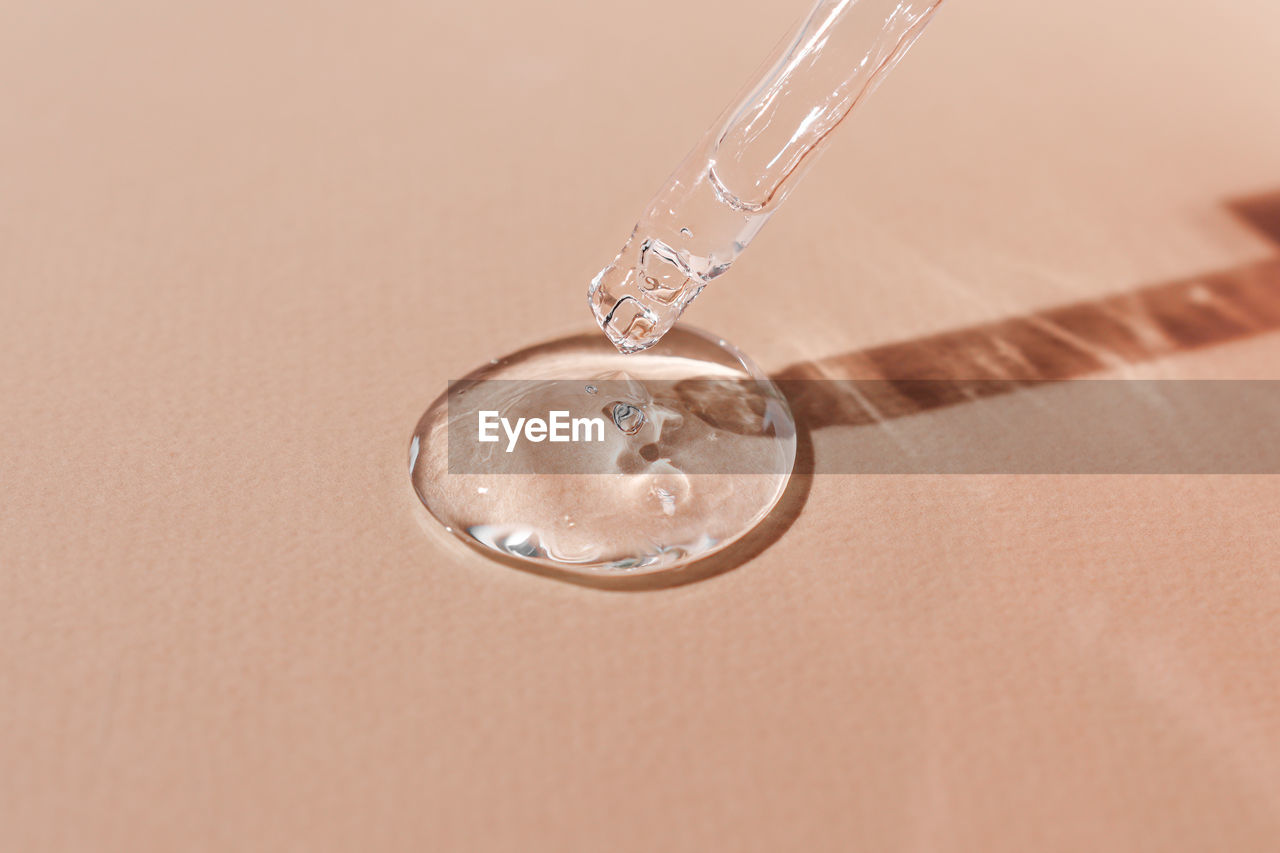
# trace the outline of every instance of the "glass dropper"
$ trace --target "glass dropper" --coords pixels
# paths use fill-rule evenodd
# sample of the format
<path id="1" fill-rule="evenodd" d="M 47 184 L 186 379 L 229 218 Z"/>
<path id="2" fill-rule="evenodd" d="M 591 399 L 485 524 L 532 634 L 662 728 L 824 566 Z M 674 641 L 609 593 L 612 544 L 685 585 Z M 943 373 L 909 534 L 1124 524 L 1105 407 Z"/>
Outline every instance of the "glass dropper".
<path id="1" fill-rule="evenodd" d="M 683 311 L 711 280 L 725 273 L 807 171 L 831 133 L 898 62 L 925 27 L 943 0 L 822 0 L 779 45 L 756 80 L 733 102 L 653 197 L 621 252 L 592 280 L 587 297 L 596 321 L 620 352 L 629 353 L 651 348 L 677 322 Z"/>

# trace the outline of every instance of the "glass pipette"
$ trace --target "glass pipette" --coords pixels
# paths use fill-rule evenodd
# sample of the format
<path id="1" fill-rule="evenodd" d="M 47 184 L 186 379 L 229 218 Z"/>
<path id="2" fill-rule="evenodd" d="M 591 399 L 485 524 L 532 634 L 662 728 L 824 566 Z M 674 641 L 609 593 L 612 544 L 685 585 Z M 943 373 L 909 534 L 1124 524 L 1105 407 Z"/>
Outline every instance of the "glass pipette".
<path id="1" fill-rule="evenodd" d="M 707 283 L 725 273 L 807 171 L 830 134 L 895 65 L 923 30 L 942 0 L 820 0 L 806 18 L 780 44 L 762 72 L 727 109 L 652 199 L 618 256 L 591 281 L 588 297 L 595 319 L 613 343 L 622 353 L 642 351 L 658 342 Z"/>

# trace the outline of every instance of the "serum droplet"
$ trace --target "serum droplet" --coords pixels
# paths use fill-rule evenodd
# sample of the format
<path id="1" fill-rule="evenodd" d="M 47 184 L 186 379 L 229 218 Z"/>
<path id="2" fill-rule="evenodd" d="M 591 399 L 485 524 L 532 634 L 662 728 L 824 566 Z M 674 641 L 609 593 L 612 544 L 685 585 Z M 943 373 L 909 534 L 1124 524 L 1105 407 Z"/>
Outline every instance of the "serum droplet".
<path id="1" fill-rule="evenodd" d="M 703 438 L 712 429 L 704 391 L 709 387 L 776 402 L 785 418 L 786 401 L 763 373 L 732 347 L 717 346 L 717 339 L 686 327 L 673 330 L 658 345 L 639 354 L 622 356 L 603 335 L 571 336 L 500 358 L 463 377 L 471 386 L 467 395 L 444 393 L 426 410 L 412 436 L 409 459 L 413 487 L 426 509 L 450 533 L 483 552 L 581 575 L 643 574 L 678 568 L 728 546 L 756 526 L 780 499 L 795 460 L 795 433 L 744 402 L 732 410 L 746 418 L 709 445 Z M 560 409 L 574 409 L 603 421 L 604 441 L 569 446 L 573 461 L 592 460 L 584 472 L 531 466 L 531 453 L 550 449 L 546 442 L 522 446 L 510 453 L 477 443 L 470 456 L 449 440 L 450 423 L 476 424 L 479 410 L 538 416 Z M 685 396 L 666 393 L 675 384 L 690 392 Z"/>

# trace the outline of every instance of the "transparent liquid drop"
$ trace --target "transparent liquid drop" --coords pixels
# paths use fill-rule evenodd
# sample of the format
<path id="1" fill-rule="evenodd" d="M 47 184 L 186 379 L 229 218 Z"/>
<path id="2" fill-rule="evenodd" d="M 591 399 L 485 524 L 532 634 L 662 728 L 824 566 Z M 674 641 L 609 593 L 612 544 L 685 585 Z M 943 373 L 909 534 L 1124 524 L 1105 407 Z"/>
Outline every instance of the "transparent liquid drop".
<path id="1" fill-rule="evenodd" d="M 773 383 L 735 348 L 696 330 L 680 327 L 644 353 L 623 356 L 599 333 L 564 338 L 497 359 L 461 380 L 466 389 L 438 398 L 420 419 L 409 448 L 412 484 L 426 508 L 448 531 L 481 550 L 582 574 L 638 574 L 676 569 L 728 547 L 758 525 L 782 497 L 794 463 L 796 440 L 791 411 Z M 603 418 L 608 432 L 603 441 L 572 446 L 575 470 L 558 474 L 551 451 L 564 453 L 567 445 L 536 444 L 514 453 L 503 453 L 503 445 L 456 445 L 450 458 L 450 425 L 472 424 L 485 408 L 522 413 L 558 409 Z M 616 395 L 621 382 L 628 393 Z"/>

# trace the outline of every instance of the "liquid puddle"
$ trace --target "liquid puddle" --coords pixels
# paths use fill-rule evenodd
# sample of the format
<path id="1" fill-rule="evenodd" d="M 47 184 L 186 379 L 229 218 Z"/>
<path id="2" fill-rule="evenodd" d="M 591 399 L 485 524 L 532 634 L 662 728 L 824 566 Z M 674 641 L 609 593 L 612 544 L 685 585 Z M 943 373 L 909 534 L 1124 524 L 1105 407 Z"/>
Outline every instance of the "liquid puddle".
<path id="1" fill-rule="evenodd" d="M 497 359 L 457 382 L 428 408 L 417 426 L 409 449 L 413 487 L 426 508 L 449 532 L 481 550 L 584 574 L 644 573 L 677 568 L 730 546 L 763 520 L 781 497 L 794 464 L 796 441 L 791 409 L 771 381 L 737 350 L 699 331 L 680 327 L 645 352 L 624 357 L 599 333 L 567 338 Z M 512 442 L 499 429 L 500 442 L 473 441 L 481 412 L 496 412 L 508 418 L 552 411 L 567 412 L 570 419 L 601 419 L 602 439 L 578 443 Z"/>

